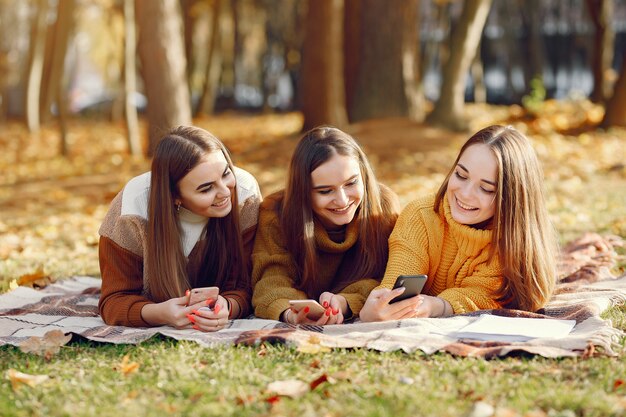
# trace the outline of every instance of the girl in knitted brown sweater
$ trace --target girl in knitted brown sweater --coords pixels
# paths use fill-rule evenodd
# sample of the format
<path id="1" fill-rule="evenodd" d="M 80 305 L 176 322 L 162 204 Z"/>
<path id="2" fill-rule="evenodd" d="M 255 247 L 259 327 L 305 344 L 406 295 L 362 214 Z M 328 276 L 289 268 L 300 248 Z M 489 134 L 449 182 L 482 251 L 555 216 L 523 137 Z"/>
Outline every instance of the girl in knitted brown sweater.
<path id="1" fill-rule="evenodd" d="M 370 291 L 377 285 L 382 277 L 387 259 L 387 240 L 397 217 L 398 205 L 396 194 L 377 182 L 364 153 L 352 137 L 336 128 L 320 127 L 307 132 L 296 147 L 290 164 L 286 189 L 267 197 L 261 207 L 259 218 L 259 226 L 253 253 L 253 304 L 256 316 L 296 324 L 338 324 L 358 313 Z M 307 308 L 290 308 L 289 300 L 317 299 L 326 312 L 316 319 Z"/>

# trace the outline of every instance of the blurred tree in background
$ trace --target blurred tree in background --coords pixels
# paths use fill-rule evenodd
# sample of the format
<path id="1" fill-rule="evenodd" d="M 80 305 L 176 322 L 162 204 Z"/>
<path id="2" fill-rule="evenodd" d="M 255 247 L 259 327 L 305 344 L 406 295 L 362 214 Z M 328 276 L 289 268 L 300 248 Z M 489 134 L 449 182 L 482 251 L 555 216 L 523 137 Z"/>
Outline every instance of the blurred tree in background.
<path id="1" fill-rule="evenodd" d="M 135 109 L 148 118 L 150 139 L 145 150 L 149 154 L 161 132 L 174 124 L 191 123 L 192 118 L 228 110 L 274 112 L 302 110 L 306 127 L 324 123 L 341 125 L 374 118 L 405 117 L 420 121 L 429 113 L 428 121 L 451 129 L 465 127 L 464 103 L 472 100 L 500 104 L 520 104 L 540 88 L 547 99 L 587 98 L 607 105 L 603 125 L 626 125 L 626 93 L 624 65 L 626 46 L 626 3 L 622 0 L 317 0 L 32 0 L 0 0 L 0 119 L 19 118 L 34 132 L 41 124 L 56 123 L 65 138 L 68 117 L 104 117 L 113 120 L 127 119 L 129 137 L 137 136 Z M 67 143 L 63 139 L 60 152 L 67 153 Z M 137 138 L 129 141 L 137 153 Z"/>

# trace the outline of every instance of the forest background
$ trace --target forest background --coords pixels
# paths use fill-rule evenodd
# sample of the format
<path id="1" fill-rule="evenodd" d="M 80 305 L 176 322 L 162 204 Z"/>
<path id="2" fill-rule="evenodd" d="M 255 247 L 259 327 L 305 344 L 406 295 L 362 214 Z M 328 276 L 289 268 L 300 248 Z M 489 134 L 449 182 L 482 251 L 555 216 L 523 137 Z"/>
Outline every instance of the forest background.
<path id="1" fill-rule="evenodd" d="M 551 214 L 563 243 L 588 231 L 626 236 L 626 1 L 622 0 L 189 0 L 0 0 L 0 291 L 22 284 L 39 286 L 77 274 L 98 276 L 97 231 L 112 198 L 131 177 L 149 169 L 150 155 L 161 133 L 174 124 L 196 124 L 218 135 L 231 150 L 235 163 L 257 176 L 264 196 L 282 187 L 289 158 L 301 131 L 323 123 L 344 128 L 362 143 L 380 179 L 400 195 L 402 203 L 437 189 L 463 141 L 473 132 L 491 123 L 510 124 L 530 136 L 544 167 Z M 279 346 L 255 349 L 204 350 L 192 344 L 158 340 L 138 347 L 110 347 L 77 342 L 52 361 L 39 361 L 12 348 L 0 348 L 3 372 L 10 367 L 57 375 L 57 381 L 75 381 L 65 368 L 95 354 L 103 367 L 117 372 L 120 354 L 130 354 L 142 367 L 144 381 L 106 382 L 107 371 L 94 371 L 93 389 L 107 388 L 112 395 L 97 401 L 92 391 L 39 385 L 36 391 L 10 391 L 5 380 L 0 400 L 15 415 L 44 410 L 49 416 L 79 410 L 105 411 L 118 394 L 127 413 L 141 406 L 147 415 L 187 410 L 186 400 L 198 407 L 211 405 L 229 415 L 263 412 L 305 415 L 321 407 L 332 415 L 399 415 L 420 409 L 424 415 L 465 415 L 479 401 L 514 414 L 606 415 L 623 413 L 626 401 L 621 385 L 626 367 L 621 358 L 597 358 L 588 362 L 514 359 L 480 363 L 437 355 L 378 354 L 364 351 L 320 354 L 314 372 L 342 369 L 341 360 L 356 364 L 346 382 L 360 381 L 362 387 L 330 402 L 312 391 L 304 402 L 284 402 L 284 410 L 264 400 L 263 377 L 227 386 L 225 395 L 183 389 L 220 355 L 246 363 L 228 379 L 237 381 L 257 369 L 289 376 L 311 373 L 311 359 Z M 442 370 L 477 382 L 468 384 L 450 380 L 443 393 L 418 404 L 410 400 L 415 381 L 437 380 Z M 180 365 L 189 354 L 202 365 L 197 372 L 183 376 L 168 390 L 129 395 Z M 506 383 L 511 374 L 537 377 L 522 392 L 510 392 Z M 618 307 L 610 313 L 617 327 L 626 328 L 624 312 Z M 374 400 L 374 406 L 349 407 L 347 401 Z M 562 381 L 577 381 L 567 393 L 558 389 Z M 60 398 L 72 406 L 56 407 Z M 76 399 L 87 394 L 89 405 Z M 79 364 L 83 377 L 89 366 Z M 290 369 L 289 361 L 302 364 Z"/>

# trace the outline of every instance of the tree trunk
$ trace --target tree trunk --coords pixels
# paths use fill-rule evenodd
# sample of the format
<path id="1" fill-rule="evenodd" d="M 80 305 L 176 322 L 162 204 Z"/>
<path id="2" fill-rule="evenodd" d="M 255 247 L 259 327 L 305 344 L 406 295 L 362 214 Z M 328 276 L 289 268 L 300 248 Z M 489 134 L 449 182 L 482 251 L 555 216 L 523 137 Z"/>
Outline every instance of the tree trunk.
<path id="1" fill-rule="evenodd" d="M 148 103 L 147 112 L 149 127 L 149 137 L 148 156 L 152 155 L 159 139 L 168 130 L 176 125 L 191 124 L 191 113 L 186 74 L 186 63 L 180 13 L 177 0 L 136 0 L 136 13 L 139 29 L 138 49 L 142 64 L 142 71 Z"/>
<path id="2" fill-rule="evenodd" d="M 36 14 L 34 19 L 31 40 L 27 80 L 25 107 L 26 123 L 30 132 L 35 132 L 39 130 L 40 126 L 40 92 L 41 86 L 43 65 L 46 30 L 46 19 L 49 7 L 48 0 L 39 0 Z"/>
<path id="3" fill-rule="evenodd" d="M 362 2 L 361 0 L 345 0 L 344 11 L 344 40 L 343 45 L 344 67 L 344 80 L 346 108 L 350 119 L 352 119 L 351 110 L 354 106 L 354 99 L 356 95 L 357 87 L 357 80 L 359 72 L 361 45 L 360 33 Z"/>
<path id="4" fill-rule="evenodd" d="M 129 150 L 131 155 L 141 155 L 142 153 L 139 135 L 137 110 L 133 99 L 133 95 L 136 91 L 136 46 L 137 42 L 136 37 L 135 10 L 135 0 L 124 0 L 124 28 L 125 32 L 124 49 L 124 85 L 125 107 L 125 117 L 127 130 Z"/>
<path id="5" fill-rule="evenodd" d="M 467 73 L 480 41 L 481 36 L 490 8 L 492 0 L 465 0 L 462 13 L 456 25 L 451 34 L 451 52 L 449 58 L 444 67 L 441 94 L 432 113 L 427 118 L 428 122 L 455 130 L 467 130 L 467 122 L 464 117 L 464 93 Z"/>
<path id="6" fill-rule="evenodd" d="M 605 115 L 601 125 L 605 127 L 612 126 L 619 126 L 626 127 L 626 54 L 623 54 L 622 66 L 620 74 L 614 86 L 613 95 L 607 103 Z"/>
<path id="7" fill-rule="evenodd" d="M 416 115 L 417 73 L 417 3 L 413 0 L 390 0 L 383 2 L 376 0 L 361 0 L 358 51 L 359 64 L 357 68 L 356 87 L 351 102 L 350 112 L 351 122 L 378 117 L 403 116 Z"/>
<path id="8" fill-rule="evenodd" d="M 325 1 L 309 1 L 309 10 L 307 16 L 301 81 L 302 99 L 303 97 L 302 110 L 304 114 L 304 130 L 323 124 L 328 124 L 340 127 L 347 125 L 347 116 L 345 106 L 345 92 L 343 80 L 343 58 L 342 54 L 343 32 L 343 0 L 329 0 Z"/>
<path id="9" fill-rule="evenodd" d="M 66 78 L 64 75 L 64 65 L 71 34 L 75 25 L 74 14 L 76 8 L 76 4 L 75 0 L 59 0 L 57 11 L 57 18 L 51 33 L 52 42 L 49 43 L 50 49 L 50 64 L 48 70 L 44 77 L 48 79 L 41 84 L 47 89 L 42 91 L 41 104 L 40 110 L 42 119 L 46 120 L 50 113 L 50 109 L 53 99 L 57 98 L 60 91 L 64 94 L 62 85 Z M 60 104 L 57 100 L 57 108 Z"/>
<path id="10" fill-rule="evenodd" d="M 222 56 L 220 23 L 222 18 L 222 7 L 221 3 L 226 0 L 215 0 L 212 5 L 211 33 L 209 41 L 205 74 L 201 96 L 195 114 L 196 118 L 201 114 L 212 114 L 214 111 L 215 100 L 222 68 Z"/>
<path id="11" fill-rule="evenodd" d="M 64 65 L 71 33 L 75 25 L 74 13 L 76 6 L 75 0 L 60 0 L 58 6 L 57 22 L 55 26 L 55 48 L 52 69 L 50 88 L 54 85 L 55 89 L 54 93 L 57 107 L 59 126 L 61 136 L 60 141 L 60 154 L 66 157 L 69 153 L 69 147 L 67 138 L 68 130 L 68 114 L 67 81 L 68 77 L 65 74 L 65 67 Z"/>
<path id="12" fill-rule="evenodd" d="M 187 83 L 190 89 L 190 96 L 192 93 L 192 79 L 195 65 L 194 58 L 194 32 L 197 19 L 195 7 L 198 0 L 180 0 L 182 18 L 183 22 L 184 44 L 185 54 L 187 65 Z"/>
<path id="13" fill-rule="evenodd" d="M 591 101 L 603 103 L 610 93 L 610 84 L 607 79 L 607 74 L 611 67 L 613 57 L 613 53 L 615 38 L 615 33 L 612 28 L 611 21 L 614 11 L 614 0 L 586 0 L 587 7 L 595 28 L 593 57 L 592 68 L 594 83 L 593 90 L 591 94 Z"/>
<path id="14" fill-rule="evenodd" d="M 531 86 L 532 79 L 543 79 L 543 68 L 544 62 L 543 58 L 545 49 L 541 31 L 542 13 L 540 0 L 518 0 L 518 8 L 521 12 L 525 38 L 523 38 L 520 46 L 522 50 L 521 55 L 528 58 L 522 61 L 524 70 L 525 92 L 529 93 Z"/>
<path id="15" fill-rule="evenodd" d="M 413 120 L 422 122 L 425 114 L 423 93 L 420 87 L 422 74 L 420 64 L 420 42 L 418 25 L 419 19 L 419 0 L 410 0 L 405 6 L 406 13 L 403 20 L 402 55 L 402 72 L 404 88 L 404 92 L 407 102 L 407 110 L 406 115 Z"/>
<path id="16" fill-rule="evenodd" d="M 479 42 L 478 50 L 471 64 L 470 68 L 470 72 L 473 80 L 474 100 L 475 103 L 486 103 L 487 94 L 486 93 L 486 87 L 484 81 L 484 69 L 483 62 L 481 58 L 480 49 L 480 44 Z"/>

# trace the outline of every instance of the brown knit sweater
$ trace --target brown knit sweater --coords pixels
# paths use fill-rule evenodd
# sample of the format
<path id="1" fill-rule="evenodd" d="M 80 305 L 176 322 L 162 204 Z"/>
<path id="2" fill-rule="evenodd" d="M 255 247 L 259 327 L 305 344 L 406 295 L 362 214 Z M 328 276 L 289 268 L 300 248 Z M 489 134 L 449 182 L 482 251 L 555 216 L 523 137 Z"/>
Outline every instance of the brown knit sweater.
<path id="1" fill-rule="evenodd" d="M 141 310 L 146 304 L 152 303 L 150 296 L 150 274 L 144 262 L 147 248 L 147 202 L 149 193 L 150 173 L 146 173 L 131 180 L 119 194 L 115 197 L 100 229 L 99 259 L 102 278 L 102 290 L 99 302 L 99 311 L 106 324 L 139 327 L 146 327 L 150 325 L 142 319 Z M 205 241 L 203 234 L 208 219 L 182 209 L 179 218 L 183 232 L 181 244 L 188 261 L 187 266 L 188 279 L 193 288 L 213 285 L 200 275 Z M 261 201 L 261 195 L 257 182 L 250 173 L 235 167 L 240 219 L 245 255 L 248 260 L 252 249 L 258 217 L 258 208 Z M 250 314 L 250 292 L 248 283 L 242 283 L 237 287 L 226 284 L 219 294 L 237 302 L 241 308 L 239 316 L 234 318 L 244 317 Z"/>
<path id="2" fill-rule="evenodd" d="M 279 320 L 281 313 L 289 307 L 289 300 L 314 298 L 313 294 L 308 294 L 297 287 L 295 283 L 297 271 L 294 259 L 287 249 L 281 227 L 278 212 L 283 193 L 279 192 L 267 197 L 261 206 L 259 216 L 259 226 L 255 241 L 252 257 L 252 281 L 254 286 L 252 301 L 256 317 Z M 316 221 L 314 227 L 314 234 L 317 247 L 318 265 L 318 288 L 322 288 L 326 291 L 333 291 L 343 275 L 352 266 L 355 256 L 355 251 L 349 251 L 358 241 L 358 223 L 353 221 L 346 227 L 344 240 L 340 243 L 333 241 L 323 226 Z M 365 277 L 339 289 L 338 294 L 344 296 L 353 314 L 358 315 L 369 293 L 379 283 L 381 276 L 376 277 Z M 385 187 L 385 197 L 396 199 L 395 194 Z"/>
<path id="3" fill-rule="evenodd" d="M 502 281 L 502 271 L 498 259 L 488 260 L 491 246 L 492 231 L 475 229 L 457 222 L 452 218 L 448 201 L 444 198 L 438 212 L 434 212 L 434 195 L 416 200 L 406 206 L 402 212 L 389 239 L 389 259 L 384 278 L 379 288 L 392 288 L 398 275 L 427 274 L 429 278 L 422 292 L 427 295 L 440 297 L 449 302 L 456 314 L 485 309 L 501 308 L 495 293 Z"/>

